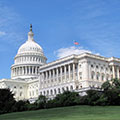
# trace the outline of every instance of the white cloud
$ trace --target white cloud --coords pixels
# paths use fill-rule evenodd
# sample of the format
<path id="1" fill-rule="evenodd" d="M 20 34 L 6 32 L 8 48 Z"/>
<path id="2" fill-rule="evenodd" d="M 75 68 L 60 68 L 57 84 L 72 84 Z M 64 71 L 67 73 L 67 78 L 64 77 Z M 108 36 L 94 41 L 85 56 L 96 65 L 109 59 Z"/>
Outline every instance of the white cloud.
<path id="1" fill-rule="evenodd" d="M 2 36 L 6 35 L 6 33 L 2 31 L 0 31 L 0 36 Z"/>
<path id="2" fill-rule="evenodd" d="M 23 27 L 21 27 L 23 24 L 23 20 L 21 16 L 21 15 L 18 14 L 14 9 L 14 8 L 8 6 L 2 2 L 0 0 L 0 40 L 3 44 L 1 45 L 5 44 L 4 47 L 6 46 L 6 50 L 8 46 L 7 45 L 8 44 L 16 46 L 17 43 L 17 45 L 23 40 L 24 34 L 21 28 Z M 7 40 L 7 44 L 6 43 Z"/>
<path id="3" fill-rule="evenodd" d="M 54 52 L 57 56 L 58 58 L 62 58 L 73 54 L 78 54 L 76 55 L 87 52 L 88 53 L 93 53 L 91 51 L 87 50 L 82 47 L 78 47 L 73 46 L 66 48 L 61 48 Z"/>

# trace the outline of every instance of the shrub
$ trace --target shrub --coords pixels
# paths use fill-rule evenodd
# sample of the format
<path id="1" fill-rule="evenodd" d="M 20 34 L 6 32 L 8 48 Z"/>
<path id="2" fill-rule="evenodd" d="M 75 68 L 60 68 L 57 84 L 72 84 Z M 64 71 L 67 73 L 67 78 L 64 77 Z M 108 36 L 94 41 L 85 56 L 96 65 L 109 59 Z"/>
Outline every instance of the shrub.
<path id="1" fill-rule="evenodd" d="M 41 109 L 46 108 L 47 99 L 46 96 L 41 95 L 37 98 L 39 99 L 35 101 L 37 102 L 33 103 L 36 105 L 37 109 Z"/>
<path id="2" fill-rule="evenodd" d="M 97 102 L 100 98 L 102 94 L 103 93 L 97 90 L 88 90 L 87 93 L 87 97 L 88 105 L 97 105 Z"/>
<path id="3" fill-rule="evenodd" d="M 24 101 L 20 100 L 21 101 L 17 101 L 12 108 L 13 111 L 23 111 L 27 110 L 27 104 L 29 104 L 29 102 L 28 101 Z"/>

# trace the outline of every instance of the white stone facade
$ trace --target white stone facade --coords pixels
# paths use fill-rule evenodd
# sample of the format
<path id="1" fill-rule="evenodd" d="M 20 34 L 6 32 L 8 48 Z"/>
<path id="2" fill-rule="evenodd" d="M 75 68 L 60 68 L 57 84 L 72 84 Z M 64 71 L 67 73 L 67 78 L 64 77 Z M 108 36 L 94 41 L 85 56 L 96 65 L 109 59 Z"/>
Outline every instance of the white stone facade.
<path id="1" fill-rule="evenodd" d="M 88 53 L 84 53 L 79 55 L 73 55 L 62 58 L 50 63 L 46 63 L 46 58 L 44 55 L 42 48 L 34 41 L 33 37 L 32 26 L 30 27 L 30 31 L 28 34 L 28 40 L 20 47 L 16 56 L 15 55 L 14 63 L 11 67 L 11 79 L 4 79 L 0 80 L 0 88 L 9 88 L 15 95 L 16 100 L 24 100 L 29 99 L 31 102 L 38 98 L 40 94 L 44 95 L 50 98 L 55 97 L 57 93 L 58 94 L 63 92 L 66 90 L 73 91 L 77 91 L 83 95 L 84 95 L 86 90 L 93 88 L 100 88 L 102 83 L 113 78 L 120 78 L 120 59 L 112 57 L 110 58 L 103 57 L 101 56 Z"/>

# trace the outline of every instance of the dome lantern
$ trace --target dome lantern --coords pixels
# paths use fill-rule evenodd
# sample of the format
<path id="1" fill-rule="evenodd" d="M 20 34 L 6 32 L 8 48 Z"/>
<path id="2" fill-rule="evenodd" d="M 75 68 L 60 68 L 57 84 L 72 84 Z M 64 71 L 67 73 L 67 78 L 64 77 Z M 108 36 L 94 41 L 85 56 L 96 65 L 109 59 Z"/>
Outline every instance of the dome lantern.
<path id="1" fill-rule="evenodd" d="M 34 37 L 33 39 L 34 33 L 32 31 L 32 24 L 30 24 L 30 32 L 28 32 L 28 41 L 34 41 Z"/>
<path id="2" fill-rule="evenodd" d="M 34 37 L 33 39 L 34 33 L 32 31 L 32 24 L 30 24 L 30 31 L 28 33 L 28 40 L 22 45 L 20 47 L 18 51 L 18 54 L 26 53 L 30 52 L 29 53 L 33 52 L 31 53 L 37 53 L 43 55 L 44 54 L 43 51 L 42 47 L 34 41 Z"/>

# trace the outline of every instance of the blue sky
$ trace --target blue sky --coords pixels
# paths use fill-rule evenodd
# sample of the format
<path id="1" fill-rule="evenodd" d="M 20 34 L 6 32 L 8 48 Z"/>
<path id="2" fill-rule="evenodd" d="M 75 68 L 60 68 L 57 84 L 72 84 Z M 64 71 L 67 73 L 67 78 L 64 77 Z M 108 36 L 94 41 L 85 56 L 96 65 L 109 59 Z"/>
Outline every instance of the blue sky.
<path id="1" fill-rule="evenodd" d="M 81 53 L 81 51 L 86 51 L 108 57 L 114 56 L 119 58 L 120 56 L 120 0 L 0 0 L 0 78 L 10 78 L 10 67 L 14 62 L 14 58 L 20 45 L 24 43 L 27 39 L 27 34 L 29 30 L 29 24 L 33 23 L 33 31 L 35 35 L 34 37 L 35 41 L 41 45 L 44 51 L 45 55 L 48 59 L 48 62 L 55 60 L 62 57 L 66 54 L 70 54 L 74 52 L 77 53 Z M 73 40 L 76 40 L 80 44 L 74 47 Z"/>

